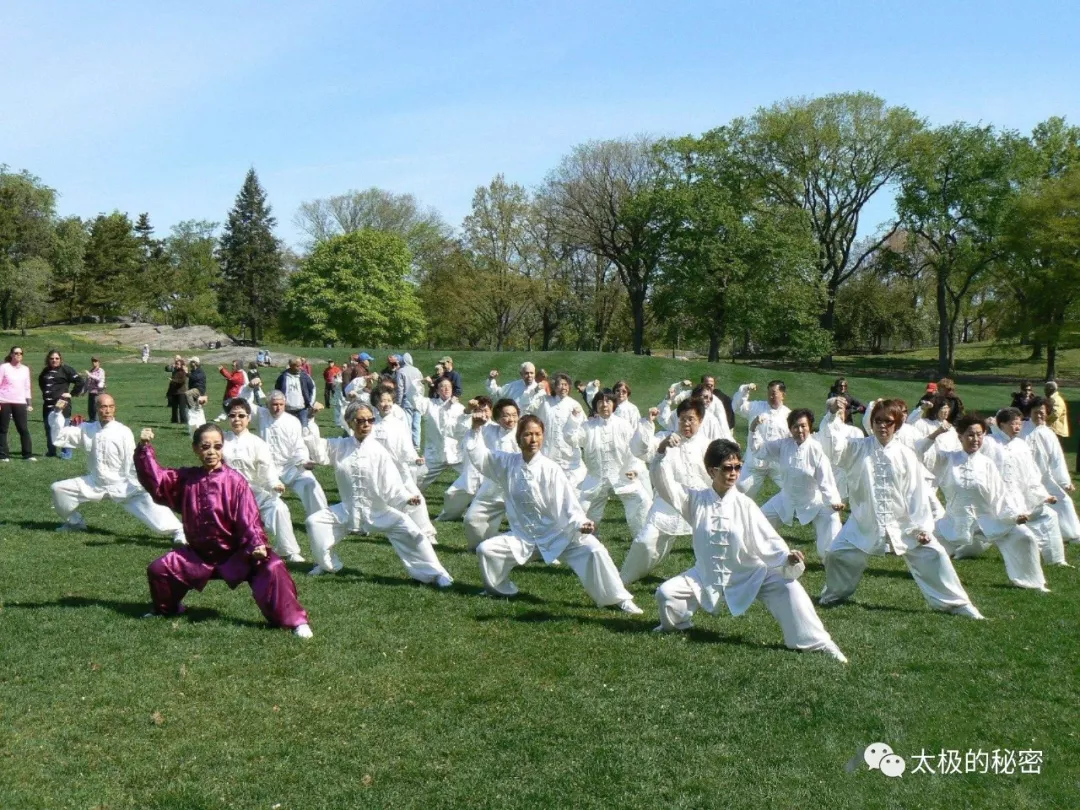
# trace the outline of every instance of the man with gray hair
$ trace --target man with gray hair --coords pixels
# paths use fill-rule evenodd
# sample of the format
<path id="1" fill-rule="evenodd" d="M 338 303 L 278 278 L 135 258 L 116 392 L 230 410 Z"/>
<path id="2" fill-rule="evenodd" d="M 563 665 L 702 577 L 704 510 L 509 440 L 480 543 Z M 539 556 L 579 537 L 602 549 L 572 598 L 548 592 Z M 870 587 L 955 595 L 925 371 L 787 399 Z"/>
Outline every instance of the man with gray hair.
<path id="1" fill-rule="evenodd" d="M 286 412 L 286 397 L 281 391 L 275 390 L 270 393 L 267 407 L 253 408 L 253 421 L 257 421 L 259 434 L 269 447 L 272 459 L 280 475 L 280 482 L 294 492 L 301 501 L 308 516 L 328 507 L 327 498 L 319 482 L 311 471 L 315 465 L 311 459 L 304 439 L 302 426 L 297 418 Z M 314 413 L 323 408 L 318 402 L 313 407 Z"/>
<path id="2" fill-rule="evenodd" d="M 414 390 L 415 382 L 423 378 L 423 374 L 415 367 L 411 354 L 406 352 L 401 355 L 401 362 L 394 376 L 395 388 L 395 403 L 404 410 L 411 429 L 412 442 L 415 448 L 419 449 L 421 438 L 421 415 L 416 407 L 414 399 Z"/>
<path id="3" fill-rule="evenodd" d="M 536 369 L 533 363 L 526 361 L 521 364 L 519 368 L 520 378 L 500 387 L 496 381 L 499 375 L 498 370 L 490 370 L 487 382 L 487 387 L 493 401 L 497 401 L 501 399 L 512 399 L 518 406 L 521 415 L 536 413 L 543 402 L 547 392 L 536 380 Z"/>

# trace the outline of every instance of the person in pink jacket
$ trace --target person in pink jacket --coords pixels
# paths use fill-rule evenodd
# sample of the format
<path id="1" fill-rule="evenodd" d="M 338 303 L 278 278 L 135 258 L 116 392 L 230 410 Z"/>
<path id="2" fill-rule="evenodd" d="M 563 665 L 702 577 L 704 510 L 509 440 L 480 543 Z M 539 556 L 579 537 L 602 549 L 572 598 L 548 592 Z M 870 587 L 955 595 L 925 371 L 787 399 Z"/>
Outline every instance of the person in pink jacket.
<path id="1" fill-rule="evenodd" d="M 22 458 L 29 461 L 37 461 L 33 453 L 31 437 L 27 422 L 28 412 L 32 411 L 32 393 L 29 367 L 23 364 L 23 348 L 14 345 L 9 352 L 0 368 L 0 462 L 9 462 L 10 458 L 7 438 L 9 425 L 13 419 L 20 438 Z"/>

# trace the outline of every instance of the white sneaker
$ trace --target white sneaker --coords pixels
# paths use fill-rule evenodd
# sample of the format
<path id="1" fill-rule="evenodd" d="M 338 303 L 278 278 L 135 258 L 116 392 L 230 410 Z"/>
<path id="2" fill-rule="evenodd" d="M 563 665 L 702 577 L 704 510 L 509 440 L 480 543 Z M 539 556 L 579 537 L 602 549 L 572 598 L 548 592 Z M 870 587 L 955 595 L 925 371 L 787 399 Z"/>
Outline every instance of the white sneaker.
<path id="1" fill-rule="evenodd" d="M 288 562 L 297 563 L 302 563 L 305 561 L 303 555 L 299 551 L 288 556 L 287 559 Z"/>
<path id="2" fill-rule="evenodd" d="M 821 651 L 826 653 L 841 663 L 845 664 L 849 663 L 847 659 L 839 648 L 835 643 L 832 643 Z"/>
<path id="3" fill-rule="evenodd" d="M 37 457 L 32 456 L 27 459 L 26 460 L 30 462 L 36 462 L 38 461 Z"/>
<path id="4" fill-rule="evenodd" d="M 343 565 L 339 559 L 335 557 L 331 557 L 331 566 L 329 569 L 324 567 L 320 564 L 316 564 L 308 573 L 309 576 L 320 576 L 320 575 L 336 573 L 342 569 Z"/>
<path id="5" fill-rule="evenodd" d="M 297 637 L 303 639 L 309 639 L 313 637 L 313 632 L 308 623 L 304 623 L 293 629 L 293 634 Z"/>
<path id="6" fill-rule="evenodd" d="M 453 584 L 453 579 L 447 575 L 439 575 L 434 582 L 434 583 L 437 588 L 444 589 L 449 587 Z"/>
<path id="7" fill-rule="evenodd" d="M 619 604 L 619 609 L 623 612 L 632 615 L 639 615 L 643 614 L 643 610 L 634 603 L 633 599 L 628 599 Z"/>
<path id="8" fill-rule="evenodd" d="M 985 620 L 985 617 L 973 604 L 969 603 L 952 609 L 948 611 L 954 615 L 963 616 L 978 620 Z"/>

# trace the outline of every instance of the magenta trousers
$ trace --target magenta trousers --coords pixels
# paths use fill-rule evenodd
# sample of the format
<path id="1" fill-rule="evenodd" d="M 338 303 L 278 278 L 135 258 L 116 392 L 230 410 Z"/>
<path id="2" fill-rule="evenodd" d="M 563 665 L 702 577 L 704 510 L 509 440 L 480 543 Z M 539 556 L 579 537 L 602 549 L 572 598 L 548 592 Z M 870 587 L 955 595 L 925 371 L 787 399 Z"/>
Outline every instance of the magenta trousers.
<path id="1" fill-rule="evenodd" d="M 291 629 L 308 622 L 307 613 L 299 603 L 294 582 L 282 560 L 272 550 L 265 561 L 252 561 L 242 551 L 220 564 L 209 563 L 189 547 L 179 547 L 169 552 L 149 565 L 147 571 L 151 596 L 155 612 L 166 615 L 182 613 L 183 609 L 181 602 L 190 589 L 201 591 L 211 579 L 223 579 L 233 590 L 245 581 L 249 583 L 256 603 L 265 617 L 272 625 Z"/>

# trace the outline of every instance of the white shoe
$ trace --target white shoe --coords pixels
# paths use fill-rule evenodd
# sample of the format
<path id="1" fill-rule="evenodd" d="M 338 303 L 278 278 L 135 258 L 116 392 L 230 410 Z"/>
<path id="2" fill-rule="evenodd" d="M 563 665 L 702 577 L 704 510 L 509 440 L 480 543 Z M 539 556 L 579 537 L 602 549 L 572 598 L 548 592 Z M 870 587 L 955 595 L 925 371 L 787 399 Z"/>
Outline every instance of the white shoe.
<path id="1" fill-rule="evenodd" d="M 182 530 L 178 530 L 174 533 L 172 541 L 174 545 L 180 546 L 184 546 L 188 545 L 188 543 L 184 531 Z"/>
<path id="2" fill-rule="evenodd" d="M 309 576 L 320 576 L 320 575 L 336 573 L 342 569 L 343 565 L 339 559 L 335 556 L 331 556 L 331 567 L 328 569 L 324 567 L 320 564 L 316 564 L 308 573 Z"/>
<path id="3" fill-rule="evenodd" d="M 437 588 L 444 589 L 449 587 L 453 584 L 453 579 L 447 575 L 439 575 L 434 581 L 434 583 Z"/>
<path id="4" fill-rule="evenodd" d="M 286 558 L 288 562 L 297 563 L 302 563 L 305 561 L 303 555 L 297 552 L 290 555 Z"/>
<path id="5" fill-rule="evenodd" d="M 623 612 L 632 615 L 642 615 L 644 611 L 636 605 L 632 598 L 619 603 L 619 609 Z"/>
<path id="6" fill-rule="evenodd" d="M 969 603 L 952 609 L 949 612 L 954 615 L 962 616 L 978 620 L 985 620 L 985 617 L 973 604 Z"/>
<path id="7" fill-rule="evenodd" d="M 32 456 L 27 459 L 26 460 L 30 462 L 36 462 L 38 461 L 37 457 L 33 456 Z"/>
<path id="8" fill-rule="evenodd" d="M 691 620 L 686 620 L 681 622 L 680 622 L 670 628 L 665 627 L 661 624 L 654 628 L 653 631 L 657 633 L 668 632 L 684 631 L 692 629 L 694 626 Z"/>
<path id="9" fill-rule="evenodd" d="M 826 653 L 841 663 L 845 664 L 849 663 L 847 659 L 839 648 L 835 643 L 832 643 L 821 651 Z"/>
<path id="10" fill-rule="evenodd" d="M 309 639 L 313 637 L 313 632 L 308 623 L 304 623 L 294 628 L 292 633 L 297 637 L 303 639 Z"/>

